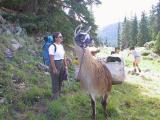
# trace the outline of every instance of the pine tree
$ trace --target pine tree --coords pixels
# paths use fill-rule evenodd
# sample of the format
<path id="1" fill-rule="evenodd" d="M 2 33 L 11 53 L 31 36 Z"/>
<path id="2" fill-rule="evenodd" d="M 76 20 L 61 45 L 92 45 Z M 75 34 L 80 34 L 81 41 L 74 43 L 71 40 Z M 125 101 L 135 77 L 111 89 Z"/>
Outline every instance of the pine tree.
<path id="1" fill-rule="evenodd" d="M 122 25 L 122 33 L 121 37 L 122 45 L 122 49 L 124 49 L 128 47 L 129 47 L 130 42 L 129 44 L 130 40 L 130 24 L 129 19 L 128 21 L 126 17 L 125 16 L 124 21 Z"/>
<path id="2" fill-rule="evenodd" d="M 155 46 L 156 52 L 160 54 L 160 32 L 159 32 L 156 37 L 156 38 Z"/>
<path id="3" fill-rule="evenodd" d="M 157 33 L 156 19 L 156 10 L 155 6 L 152 6 L 152 10 L 151 8 L 149 19 L 149 24 L 148 22 L 149 26 L 149 33 L 151 40 L 155 40 Z"/>
<path id="4" fill-rule="evenodd" d="M 156 13 L 157 21 L 156 19 L 157 23 L 157 32 L 159 32 L 160 30 L 160 0 L 159 1 L 156 7 Z"/>
<path id="5" fill-rule="evenodd" d="M 130 46 L 136 46 L 137 45 L 138 31 L 138 26 L 137 17 L 136 14 L 134 18 L 132 22 L 131 20 L 131 31 L 130 35 L 131 37 Z"/>
<path id="6" fill-rule="evenodd" d="M 138 40 L 138 44 L 139 46 L 143 46 L 145 43 L 149 41 L 149 32 L 148 27 L 147 18 L 144 12 L 142 12 L 141 19 L 140 24 L 139 22 L 139 27 Z"/>
<path id="7" fill-rule="evenodd" d="M 72 41 L 73 37 L 74 30 L 77 25 L 81 23 L 87 24 L 88 26 L 92 26 L 91 33 L 93 39 L 96 39 L 96 31 L 97 27 L 95 24 L 94 17 L 91 11 L 88 10 L 88 7 L 93 4 L 101 4 L 100 0 L 4 0 L 0 2 L 0 7 L 3 7 L 11 9 L 15 11 L 20 14 L 15 14 L 11 16 L 15 18 L 13 19 L 19 19 L 21 27 L 22 26 L 26 29 L 28 33 L 33 33 L 31 34 L 37 33 L 36 32 L 45 34 L 47 32 L 60 31 L 64 34 L 65 38 L 65 43 L 68 43 Z M 69 14 L 66 11 L 66 9 L 70 11 Z M 5 20 L 12 19 L 14 18 L 8 17 L 9 18 Z"/>
<path id="8" fill-rule="evenodd" d="M 109 39 L 105 38 L 105 43 L 104 41 L 105 46 L 108 46 L 108 40 Z"/>
<path id="9" fill-rule="evenodd" d="M 120 32 L 121 26 L 120 28 L 120 23 L 118 23 L 117 38 L 118 44 L 118 46 L 121 50 L 121 46 L 123 45 L 121 45 Z"/>

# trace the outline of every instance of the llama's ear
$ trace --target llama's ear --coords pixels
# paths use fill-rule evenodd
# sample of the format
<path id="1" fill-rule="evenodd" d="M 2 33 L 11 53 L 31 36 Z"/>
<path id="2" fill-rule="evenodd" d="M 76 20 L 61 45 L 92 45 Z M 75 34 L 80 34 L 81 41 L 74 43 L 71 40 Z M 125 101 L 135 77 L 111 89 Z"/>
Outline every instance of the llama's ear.
<path id="1" fill-rule="evenodd" d="M 84 32 L 87 33 L 91 30 L 91 26 L 89 26 L 87 30 Z"/>
<path id="2" fill-rule="evenodd" d="M 82 24 L 81 24 L 77 26 L 74 33 L 74 37 L 76 37 L 76 36 L 81 30 Z"/>

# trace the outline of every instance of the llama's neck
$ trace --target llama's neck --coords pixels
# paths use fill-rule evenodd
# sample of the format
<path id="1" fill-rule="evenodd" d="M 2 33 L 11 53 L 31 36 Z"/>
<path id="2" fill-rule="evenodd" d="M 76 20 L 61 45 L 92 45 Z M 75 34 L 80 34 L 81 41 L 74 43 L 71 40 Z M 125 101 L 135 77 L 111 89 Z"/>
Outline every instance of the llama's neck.
<path id="1" fill-rule="evenodd" d="M 92 64 L 95 64 L 96 62 L 96 61 L 93 57 L 88 48 L 87 48 L 84 50 L 78 46 L 76 46 L 75 49 L 75 51 L 80 63 L 81 71 L 83 71 L 83 74 L 86 74 L 84 73 L 89 74 L 89 72 L 93 72 L 94 68 L 92 68 L 96 66 Z"/>

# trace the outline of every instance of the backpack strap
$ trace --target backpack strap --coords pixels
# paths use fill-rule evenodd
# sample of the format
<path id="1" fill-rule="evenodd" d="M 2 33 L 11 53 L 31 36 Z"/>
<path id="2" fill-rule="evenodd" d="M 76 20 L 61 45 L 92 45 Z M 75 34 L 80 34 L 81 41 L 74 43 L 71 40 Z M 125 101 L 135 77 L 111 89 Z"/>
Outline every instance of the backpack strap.
<path id="1" fill-rule="evenodd" d="M 55 52 L 56 52 L 56 48 L 57 49 L 55 44 L 53 42 L 53 44 L 55 48 Z"/>

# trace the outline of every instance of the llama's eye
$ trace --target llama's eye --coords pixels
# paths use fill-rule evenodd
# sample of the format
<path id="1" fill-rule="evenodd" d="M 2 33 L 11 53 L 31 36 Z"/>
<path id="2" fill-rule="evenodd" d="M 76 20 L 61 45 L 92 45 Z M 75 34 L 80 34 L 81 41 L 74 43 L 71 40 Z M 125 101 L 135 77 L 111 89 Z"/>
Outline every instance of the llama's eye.
<path id="1" fill-rule="evenodd" d="M 84 40 L 85 38 L 85 36 L 83 35 L 79 35 L 80 40 Z"/>

